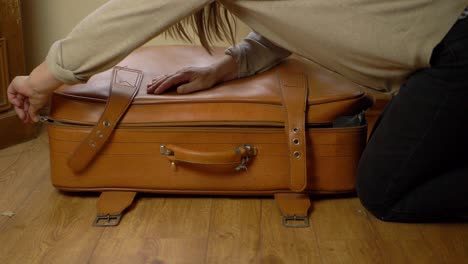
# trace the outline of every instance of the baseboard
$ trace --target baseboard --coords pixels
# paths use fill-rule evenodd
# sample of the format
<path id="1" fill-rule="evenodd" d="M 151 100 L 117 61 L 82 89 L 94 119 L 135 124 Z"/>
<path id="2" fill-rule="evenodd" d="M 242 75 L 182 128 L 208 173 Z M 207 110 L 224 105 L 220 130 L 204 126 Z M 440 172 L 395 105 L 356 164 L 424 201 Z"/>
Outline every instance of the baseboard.
<path id="1" fill-rule="evenodd" d="M 25 124 L 19 119 L 14 111 L 10 111 L 8 112 L 0 114 L 0 149 L 8 147 L 19 143 L 24 142 L 37 137 L 39 133 L 40 129 L 40 124 Z"/>

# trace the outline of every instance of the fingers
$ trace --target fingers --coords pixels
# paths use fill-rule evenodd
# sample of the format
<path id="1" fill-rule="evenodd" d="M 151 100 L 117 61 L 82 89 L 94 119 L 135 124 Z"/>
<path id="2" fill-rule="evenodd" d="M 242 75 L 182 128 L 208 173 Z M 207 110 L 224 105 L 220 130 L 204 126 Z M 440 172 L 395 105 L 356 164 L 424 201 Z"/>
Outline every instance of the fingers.
<path id="1" fill-rule="evenodd" d="M 25 98 L 24 101 L 22 109 L 24 113 L 24 117 L 22 119 L 23 122 L 26 123 L 32 123 L 29 112 L 31 105 L 29 98 Z"/>
<path id="2" fill-rule="evenodd" d="M 177 88 L 177 93 L 180 94 L 186 94 L 201 90 L 209 88 L 209 87 L 204 86 L 203 83 L 202 83 L 198 81 L 194 81 L 196 82 L 191 82 L 181 85 Z"/>
<path id="3" fill-rule="evenodd" d="M 16 77 L 9 85 L 7 89 L 7 97 L 10 103 L 17 107 L 18 107 L 22 108 L 23 104 L 23 99 L 24 97 L 18 91 L 18 85 L 19 81 L 23 78 L 19 77 Z"/>
<path id="4" fill-rule="evenodd" d="M 39 121 L 38 112 L 40 110 L 37 106 L 33 104 L 28 100 L 27 100 L 25 105 L 27 105 L 27 110 L 26 108 L 24 109 L 26 113 L 26 118 L 25 122 L 28 123 L 38 122 Z"/>
<path id="5" fill-rule="evenodd" d="M 29 103 L 28 110 L 27 112 L 30 119 L 28 120 L 31 122 L 38 122 L 39 120 L 39 111 L 45 106 L 46 106 L 50 98 L 50 95 L 46 94 L 38 94 L 34 97 L 29 98 Z"/>
<path id="6" fill-rule="evenodd" d="M 23 109 L 26 113 L 29 111 L 30 107 L 30 103 L 29 99 L 25 99 L 27 100 L 24 100 Z"/>
<path id="7" fill-rule="evenodd" d="M 8 87 L 7 90 L 7 96 L 9 101 L 14 107 L 14 109 L 19 118 L 24 122 L 28 122 L 29 118 L 28 111 L 30 106 L 29 102 L 28 97 L 30 93 L 26 88 L 25 90 L 27 76 L 19 76 L 15 77 Z"/>
<path id="8" fill-rule="evenodd" d="M 180 74 L 176 74 L 168 78 L 160 84 L 158 88 L 156 89 L 154 93 L 156 94 L 160 94 L 167 90 L 168 89 L 174 86 L 189 82 L 191 78 L 191 74 L 187 73 L 178 73 Z"/>
<path id="9" fill-rule="evenodd" d="M 153 91 L 151 92 L 155 94 L 160 94 L 172 87 L 175 86 L 185 83 L 190 81 L 192 75 L 189 73 L 177 73 L 175 74 L 159 80 L 150 87 L 149 91 Z"/>
<path id="10" fill-rule="evenodd" d="M 21 120 L 25 121 L 26 114 L 24 110 L 22 108 L 15 106 L 14 108 L 16 113 Z"/>
<path id="11" fill-rule="evenodd" d="M 28 98 L 27 97 L 24 101 L 23 106 L 20 108 L 18 109 L 22 112 L 16 111 L 16 112 L 19 118 L 25 123 L 31 123 L 31 119 L 28 110 L 29 112 L 30 106 L 31 106 Z"/>
<path id="12" fill-rule="evenodd" d="M 217 75 L 215 70 L 211 67 L 189 67 L 181 70 L 171 75 L 164 75 L 154 79 L 151 84 L 147 85 L 147 94 L 160 94 L 171 88 L 171 87 L 178 86 L 177 91 L 180 94 L 184 94 L 193 92 L 209 88 L 216 84 L 217 80 Z"/>
<path id="13" fill-rule="evenodd" d="M 147 94 L 153 94 L 157 88 L 158 88 L 160 84 L 168 78 L 171 76 L 169 75 L 162 75 L 158 77 L 154 79 L 153 79 L 152 83 L 147 85 Z"/>
<path id="14" fill-rule="evenodd" d="M 18 95 L 13 89 L 14 88 L 10 88 L 11 86 L 11 84 L 8 88 L 7 92 L 7 96 L 10 103 L 17 107 L 21 107 L 22 106 L 22 102 L 19 100 Z"/>
<path id="15" fill-rule="evenodd" d="M 28 113 L 29 121 L 36 122 L 40 121 L 39 120 L 39 116 L 38 113 L 40 109 L 35 106 L 36 105 L 31 105 L 28 110 L 29 110 Z"/>
<path id="16" fill-rule="evenodd" d="M 158 76 L 154 79 L 153 79 L 151 83 L 147 85 L 147 89 L 148 88 L 159 82 L 161 80 L 168 77 L 169 75 L 168 76 L 167 74 Z"/>

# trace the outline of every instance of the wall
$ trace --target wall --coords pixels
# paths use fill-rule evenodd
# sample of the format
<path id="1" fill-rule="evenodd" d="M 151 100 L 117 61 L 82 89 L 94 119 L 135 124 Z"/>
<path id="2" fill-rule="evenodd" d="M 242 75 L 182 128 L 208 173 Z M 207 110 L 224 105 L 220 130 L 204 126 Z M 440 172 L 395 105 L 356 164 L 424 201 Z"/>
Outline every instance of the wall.
<path id="1" fill-rule="evenodd" d="M 54 41 L 64 37 L 81 20 L 95 9 L 106 2 L 107 0 L 47 0 L 23 0 L 22 4 L 23 26 L 25 46 L 26 66 L 28 73 L 37 65 L 42 62 L 46 55 L 50 46 Z M 183 44 L 180 40 L 167 39 L 162 35 L 147 43 L 151 45 L 174 44 Z M 237 40 L 242 39 L 249 31 L 248 27 L 241 23 L 238 23 L 238 29 Z M 228 43 L 219 43 L 227 47 Z"/>

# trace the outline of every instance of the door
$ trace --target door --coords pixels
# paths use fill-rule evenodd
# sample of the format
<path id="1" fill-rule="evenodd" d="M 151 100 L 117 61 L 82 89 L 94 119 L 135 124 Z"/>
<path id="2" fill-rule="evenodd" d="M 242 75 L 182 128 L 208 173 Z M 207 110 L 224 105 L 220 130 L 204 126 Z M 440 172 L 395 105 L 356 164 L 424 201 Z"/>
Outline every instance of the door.
<path id="1" fill-rule="evenodd" d="M 7 147 L 27 140 L 33 138 L 37 135 L 39 128 L 38 124 L 33 124 L 25 125 L 18 119 L 10 104 L 8 103 L 6 91 L 9 83 L 16 75 L 25 75 L 25 66 L 23 44 L 22 22 L 21 15 L 20 0 L 0 0 L 0 148 Z"/>

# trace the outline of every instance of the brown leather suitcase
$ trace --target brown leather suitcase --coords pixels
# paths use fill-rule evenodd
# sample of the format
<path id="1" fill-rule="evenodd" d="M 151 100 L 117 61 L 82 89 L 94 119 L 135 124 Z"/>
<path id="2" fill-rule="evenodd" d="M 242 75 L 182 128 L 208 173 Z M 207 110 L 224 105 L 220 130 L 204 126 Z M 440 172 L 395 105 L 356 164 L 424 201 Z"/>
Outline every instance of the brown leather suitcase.
<path id="1" fill-rule="evenodd" d="M 284 217 L 282 222 L 287 226 L 308 226 L 309 194 L 353 192 L 355 186 L 356 166 L 366 142 L 367 127 L 363 111 L 373 104 L 371 98 L 358 86 L 348 82 L 298 58 L 291 58 L 276 67 L 256 76 L 221 84 L 212 89 L 186 95 L 177 95 L 174 91 L 161 95 L 146 95 L 146 84 L 155 77 L 177 71 L 184 67 L 208 65 L 224 53 L 222 49 L 216 49 L 212 57 L 199 47 L 184 46 L 143 47 L 134 52 L 112 70 L 94 76 L 85 84 L 61 87 L 52 97 L 50 115 L 43 119 L 48 122 L 52 183 L 56 188 L 66 191 L 83 191 L 102 192 L 98 202 L 98 215 L 94 225 L 105 226 L 118 224 L 123 211 L 130 205 L 137 192 L 146 192 L 180 194 L 243 195 L 274 195 Z"/>

